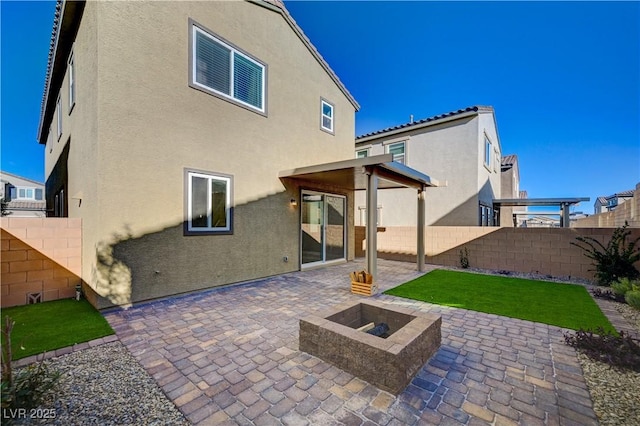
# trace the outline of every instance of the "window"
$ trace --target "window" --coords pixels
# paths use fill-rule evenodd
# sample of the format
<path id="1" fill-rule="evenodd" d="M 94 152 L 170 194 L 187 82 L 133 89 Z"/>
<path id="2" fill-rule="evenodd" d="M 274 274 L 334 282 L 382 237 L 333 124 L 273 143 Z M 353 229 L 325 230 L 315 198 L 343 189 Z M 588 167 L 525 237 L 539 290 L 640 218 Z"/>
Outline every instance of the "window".
<path id="1" fill-rule="evenodd" d="M 390 144 L 386 146 L 387 152 L 393 154 L 393 161 L 403 164 L 405 164 L 406 157 L 405 156 L 405 142 L 400 142 L 396 143 Z"/>
<path id="2" fill-rule="evenodd" d="M 207 92 L 233 101 L 241 105 L 265 113 L 265 65 L 243 53 L 236 48 L 192 24 L 192 45 L 191 82 L 193 86 Z"/>
<path id="3" fill-rule="evenodd" d="M 360 150 L 356 151 L 356 158 L 364 158 L 368 157 L 368 149 L 362 149 L 364 150 Z"/>
<path id="4" fill-rule="evenodd" d="M 330 133 L 333 133 L 334 129 L 334 106 L 321 98 L 321 129 Z"/>
<path id="5" fill-rule="evenodd" d="M 484 159 L 484 163 L 487 168 L 491 168 L 491 160 L 492 146 L 491 142 L 485 134 L 485 148 Z"/>
<path id="6" fill-rule="evenodd" d="M 74 60 L 74 56 L 73 51 L 69 58 L 68 64 L 69 84 L 69 114 L 70 114 L 75 104 L 75 77 Z"/>
<path id="7" fill-rule="evenodd" d="M 22 188 L 18 187 L 15 191 L 11 191 L 15 194 L 13 198 L 20 200 L 42 200 L 42 188 Z"/>
<path id="8" fill-rule="evenodd" d="M 232 233 L 232 210 L 231 203 L 232 177 L 228 175 L 214 174 L 187 170 L 187 210 L 186 231 L 191 234 L 200 233 Z"/>
<path id="9" fill-rule="evenodd" d="M 59 141 L 62 134 L 62 118 L 61 101 L 61 97 L 59 94 L 56 103 L 57 124 L 57 133 L 58 141 Z"/>

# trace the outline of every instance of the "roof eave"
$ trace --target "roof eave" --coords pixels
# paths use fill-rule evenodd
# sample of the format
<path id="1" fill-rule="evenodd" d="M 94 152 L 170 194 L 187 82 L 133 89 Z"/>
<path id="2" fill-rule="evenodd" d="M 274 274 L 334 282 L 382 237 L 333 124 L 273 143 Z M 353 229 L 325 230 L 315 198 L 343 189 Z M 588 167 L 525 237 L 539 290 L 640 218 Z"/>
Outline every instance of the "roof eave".
<path id="1" fill-rule="evenodd" d="M 478 110 L 471 110 L 458 114 L 420 123 L 409 124 L 404 127 L 374 134 L 375 135 L 364 136 L 360 138 L 356 138 L 356 145 L 372 141 L 383 137 L 387 137 L 412 131 L 421 129 L 432 126 L 466 118 L 471 116 L 478 115 Z"/>
<path id="2" fill-rule="evenodd" d="M 56 16 L 54 19 L 54 27 L 55 35 L 52 36 L 52 41 L 49 54 L 47 74 L 45 78 L 45 90 L 44 90 L 37 138 L 40 144 L 46 144 L 46 140 L 48 136 L 49 127 L 44 124 L 50 122 L 53 116 L 53 107 L 57 98 L 57 94 L 63 81 L 66 70 L 66 65 L 79 25 L 85 5 L 85 1 L 59 1 L 57 8 L 60 7 L 60 11 L 56 10 Z"/>
<path id="3" fill-rule="evenodd" d="M 321 66 L 326 72 L 347 98 L 353 106 L 356 112 L 360 110 L 360 106 L 358 103 L 338 77 L 336 73 L 332 70 L 326 61 L 297 24 L 284 5 L 280 6 L 270 2 L 261 0 L 247 0 L 250 2 L 261 6 L 279 13 L 282 15 L 285 20 Z"/>

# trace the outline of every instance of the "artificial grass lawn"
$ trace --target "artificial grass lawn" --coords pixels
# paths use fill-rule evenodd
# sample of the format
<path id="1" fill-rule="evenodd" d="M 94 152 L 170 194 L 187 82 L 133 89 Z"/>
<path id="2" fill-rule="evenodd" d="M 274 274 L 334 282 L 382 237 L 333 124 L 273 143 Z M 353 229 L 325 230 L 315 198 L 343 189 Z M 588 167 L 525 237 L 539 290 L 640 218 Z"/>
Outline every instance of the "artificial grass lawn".
<path id="1" fill-rule="evenodd" d="M 64 299 L 48 302 L 2 309 L 2 330 L 6 327 L 6 315 L 13 319 L 15 323 L 11 336 L 13 359 L 15 360 L 47 351 L 58 349 L 113 334 L 113 330 L 102 315 L 86 300 Z M 4 334 L 1 342 L 4 346 Z"/>
<path id="2" fill-rule="evenodd" d="M 494 314 L 548 324 L 575 330 L 582 328 L 594 330 L 599 326 L 618 335 L 616 331 L 583 286 L 542 281 L 442 270 L 435 270 L 416 279 L 386 291 L 387 294 L 447 306 Z"/>

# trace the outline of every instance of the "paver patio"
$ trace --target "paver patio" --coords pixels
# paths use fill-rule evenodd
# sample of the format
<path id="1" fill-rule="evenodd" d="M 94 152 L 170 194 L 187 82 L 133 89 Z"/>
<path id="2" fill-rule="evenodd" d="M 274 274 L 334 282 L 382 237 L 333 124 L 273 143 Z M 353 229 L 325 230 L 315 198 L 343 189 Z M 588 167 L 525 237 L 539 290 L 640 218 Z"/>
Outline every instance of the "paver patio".
<path id="1" fill-rule="evenodd" d="M 395 397 L 327 363 L 298 350 L 298 320 L 310 313 L 339 303 L 368 299 L 350 294 L 348 272 L 363 268 L 363 263 L 357 261 L 310 271 L 290 273 L 245 284 L 147 303 L 125 311 L 112 311 L 105 315 L 118 336 L 186 417 L 194 424 L 267 425 L 328 425 L 497 424 L 597 425 L 589 394 L 574 349 L 564 344 L 561 328 L 531 322 L 379 295 L 376 300 L 442 315 L 442 346 L 404 391 Z M 378 272 L 381 291 L 419 276 L 414 264 L 380 260 Z"/>

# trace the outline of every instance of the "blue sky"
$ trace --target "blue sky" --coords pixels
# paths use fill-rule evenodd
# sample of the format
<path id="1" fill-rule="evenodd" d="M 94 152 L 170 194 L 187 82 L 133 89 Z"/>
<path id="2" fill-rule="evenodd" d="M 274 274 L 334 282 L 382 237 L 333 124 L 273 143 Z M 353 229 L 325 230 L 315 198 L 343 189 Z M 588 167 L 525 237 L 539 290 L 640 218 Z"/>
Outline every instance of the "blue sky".
<path id="1" fill-rule="evenodd" d="M 474 105 L 492 105 L 495 109 L 503 153 L 519 155 L 522 187 L 533 197 L 589 196 L 592 200 L 577 209 L 591 213 L 595 197 L 633 188 L 640 180 L 640 2 L 307 2 L 285 2 L 291 14 L 361 105 L 356 117 L 357 135 L 409 121 L 410 114 L 419 119 Z M 2 169 L 37 180 L 44 181 L 43 148 L 35 141 L 55 2 L 1 2 L 1 113 Z"/>

